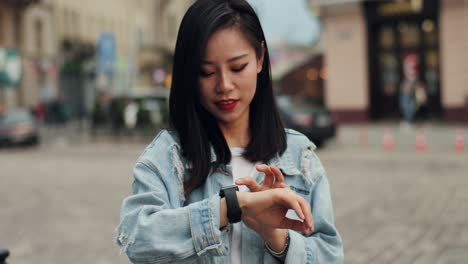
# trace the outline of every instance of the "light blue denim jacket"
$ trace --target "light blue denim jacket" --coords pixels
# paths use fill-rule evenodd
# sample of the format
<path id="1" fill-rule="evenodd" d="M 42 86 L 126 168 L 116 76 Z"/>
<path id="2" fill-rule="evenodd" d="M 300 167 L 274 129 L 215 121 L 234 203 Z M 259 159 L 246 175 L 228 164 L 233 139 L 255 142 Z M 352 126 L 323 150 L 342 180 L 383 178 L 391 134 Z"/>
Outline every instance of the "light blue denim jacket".
<path id="1" fill-rule="evenodd" d="M 221 187 L 233 184 L 232 170 L 229 165 L 223 166 L 211 173 L 204 184 L 185 198 L 183 184 L 187 178 L 189 166 L 182 156 L 179 142 L 175 133 L 163 129 L 138 159 L 134 168 L 133 194 L 125 199 L 121 209 L 120 224 L 117 230 L 117 243 L 133 263 L 229 263 L 231 246 L 232 224 L 220 230 L 220 198 L 218 194 Z M 334 223 L 333 210 L 328 182 L 324 169 L 314 151 L 315 147 L 305 136 L 293 130 L 287 129 L 287 148 L 283 155 L 274 158 L 267 163 L 274 164 L 281 169 L 290 188 L 311 203 L 315 232 L 308 236 L 289 229 L 290 244 L 285 263 L 343 263 L 342 241 Z M 242 263 L 280 263 L 265 250 L 263 240 L 253 230 L 242 224 Z M 261 173 L 257 179 L 261 183 L 265 174 Z M 212 161 L 217 160 L 212 148 Z"/>

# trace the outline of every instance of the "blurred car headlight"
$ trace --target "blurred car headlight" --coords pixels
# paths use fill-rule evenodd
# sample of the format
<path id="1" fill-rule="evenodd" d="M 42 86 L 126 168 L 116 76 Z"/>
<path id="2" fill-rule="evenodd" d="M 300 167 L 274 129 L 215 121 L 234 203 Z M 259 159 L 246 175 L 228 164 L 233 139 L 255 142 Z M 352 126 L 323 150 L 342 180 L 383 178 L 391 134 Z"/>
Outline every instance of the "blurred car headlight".
<path id="1" fill-rule="evenodd" d="M 13 133 L 11 134 L 18 135 L 22 135 L 29 134 L 34 132 L 34 127 L 30 124 L 23 124 L 15 126 L 12 130 Z"/>

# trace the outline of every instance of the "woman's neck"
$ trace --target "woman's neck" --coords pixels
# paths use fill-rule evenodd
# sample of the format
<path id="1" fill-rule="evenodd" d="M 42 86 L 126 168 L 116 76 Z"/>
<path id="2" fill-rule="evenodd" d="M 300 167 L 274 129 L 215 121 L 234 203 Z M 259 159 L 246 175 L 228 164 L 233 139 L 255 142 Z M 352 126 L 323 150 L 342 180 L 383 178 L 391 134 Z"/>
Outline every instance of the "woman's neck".
<path id="1" fill-rule="evenodd" d="M 224 136 L 227 143 L 229 147 L 245 147 L 249 144 L 250 138 L 250 134 L 249 129 L 248 122 L 241 122 L 245 124 L 243 124 L 233 123 L 235 124 L 229 123 L 231 124 L 219 124 L 220 129 Z"/>

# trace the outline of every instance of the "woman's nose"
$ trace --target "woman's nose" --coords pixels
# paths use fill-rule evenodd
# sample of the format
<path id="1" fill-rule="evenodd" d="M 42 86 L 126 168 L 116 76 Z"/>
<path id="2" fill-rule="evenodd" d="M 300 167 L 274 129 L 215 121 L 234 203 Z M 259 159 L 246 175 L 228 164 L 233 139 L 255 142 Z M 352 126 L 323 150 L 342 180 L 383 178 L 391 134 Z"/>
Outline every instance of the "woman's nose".
<path id="1" fill-rule="evenodd" d="M 224 93 L 228 92 L 234 88 L 234 86 L 230 75 L 226 72 L 221 72 L 220 75 L 217 87 L 217 92 L 220 93 Z"/>

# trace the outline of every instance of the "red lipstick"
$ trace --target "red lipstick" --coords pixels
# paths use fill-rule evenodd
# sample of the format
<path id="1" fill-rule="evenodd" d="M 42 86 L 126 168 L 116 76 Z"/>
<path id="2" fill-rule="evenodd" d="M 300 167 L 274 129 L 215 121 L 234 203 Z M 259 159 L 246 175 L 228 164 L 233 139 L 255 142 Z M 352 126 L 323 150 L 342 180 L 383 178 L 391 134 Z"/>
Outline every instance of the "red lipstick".
<path id="1" fill-rule="evenodd" d="M 229 99 L 225 100 L 222 100 L 218 101 L 215 103 L 218 108 L 218 109 L 226 111 L 231 110 L 235 108 L 239 100 Z"/>

